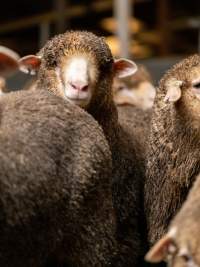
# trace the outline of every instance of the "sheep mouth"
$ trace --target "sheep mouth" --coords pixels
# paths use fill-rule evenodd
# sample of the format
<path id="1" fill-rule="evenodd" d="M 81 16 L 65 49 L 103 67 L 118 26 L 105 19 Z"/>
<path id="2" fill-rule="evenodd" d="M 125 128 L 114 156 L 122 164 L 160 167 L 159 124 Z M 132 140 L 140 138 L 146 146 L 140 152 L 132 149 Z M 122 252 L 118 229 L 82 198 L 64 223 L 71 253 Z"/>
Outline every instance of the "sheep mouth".
<path id="1" fill-rule="evenodd" d="M 72 101 L 86 101 L 90 98 L 90 94 L 87 92 L 82 91 L 78 91 L 66 89 L 64 91 L 65 97 Z"/>
<path id="2" fill-rule="evenodd" d="M 74 97 L 76 96 L 70 97 L 72 96 L 66 96 L 66 98 L 72 101 L 87 101 L 88 99 L 88 97 L 82 96 L 78 95 L 80 96 Z"/>
<path id="3" fill-rule="evenodd" d="M 67 100 L 71 103 L 81 107 L 83 108 L 87 106 L 89 103 L 89 98 L 87 97 L 88 98 L 84 97 L 86 98 L 74 97 L 65 96 L 66 100 Z"/>

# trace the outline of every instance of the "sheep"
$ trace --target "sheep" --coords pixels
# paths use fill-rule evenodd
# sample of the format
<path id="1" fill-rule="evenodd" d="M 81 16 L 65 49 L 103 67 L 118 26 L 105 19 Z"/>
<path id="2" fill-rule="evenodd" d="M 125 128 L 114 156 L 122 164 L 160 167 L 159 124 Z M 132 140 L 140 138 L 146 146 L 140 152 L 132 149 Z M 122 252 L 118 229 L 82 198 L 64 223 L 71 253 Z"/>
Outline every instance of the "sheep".
<path id="1" fill-rule="evenodd" d="M 167 234 L 164 235 L 161 240 L 160 239 L 149 252 L 146 256 L 146 260 L 153 262 L 159 262 L 166 259 L 171 266 L 188 266 L 196 267 L 200 266 L 200 252 L 199 239 L 200 225 L 198 220 L 200 213 L 200 199 L 199 195 L 200 185 L 200 175 L 198 175 L 195 182 L 191 189 L 187 198 L 182 207 L 171 223 Z"/>
<path id="2" fill-rule="evenodd" d="M 18 61 L 20 57 L 17 53 L 10 49 L 6 47 L 2 46 L 0 46 L 0 95 L 1 95 L 9 90 L 6 88 L 6 82 L 5 78 L 10 75 L 11 75 L 16 71 L 18 70 Z"/>
<path id="3" fill-rule="evenodd" d="M 142 253 L 141 242 L 141 234 L 140 227 L 142 219 L 140 218 L 141 212 L 141 194 L 143 179 L 143 172 L 140 164 L 141 160 L 139 144 L 132 134 L 132 130 L 122 127 L 122 123 L 118 121 L 118 116 L 116 107 L 113 100 L 112 87 L 113 79 L 114 75 L 121 78 L 132 75 L 137 69 L 136 65 L 130 60 L 120 59 L 114 60 L 110 50 L 104 39 L 89 32 L 81 31 L 72 31 L 56 36 L 48 42 L 36 56 L 30 55 L 20 59 L 19 63 L 21 71 L 38 74 L 37 85 L 38 90 L 44 89 L 51 91 L 55 94 L 68 101 L 83 108 L 93 116 L 102 127 L 111 149 L 113 165 L 112 178 L 112 188 L 113 200 L 117 218 L 117 239 L 121 249 L 121 253 L 115 266 L 137 266 L 140 257 Z"/>
<path id="4" fill-rule="evenodd" d="M 111 155 L 109 147 L 101 129 L 92 117 L 80 108 L 44 90 L 33 91 L 28 91 L 11 92 L 2 96 L 0 100 L 0 208 L 0 267 L 19 266 L 23 267 L 44 266 L 53 262 L 60 266 L 64 263 L 68 266 L 111 266 L 118 252 L 118 245 L 115 238 L 116 226 L 115 212 L 113 208 L 110 175 L 111 177 Z"/>
<path id="5" fill-rule="evenodd" d="M 147 110 L 152 108 L 155 96 L 155 89 L 152 83 L 152 80 L 150 75 L 144 66 L 140 65 L 139 67 L 138 65 L 138 71 L 132 76 L 124 79 L 120 79 L 116 78 L 114 80 L 113 87 L 114 101 L 118 107 L 124 105 L 122 106 L 129 104 L 135 106 L 144 110 Z"/>
<path id="6" fill-rule="evenodd" d="M 147 226 L 148 238 L 150 247 L 159 239 L 164 235 L 171 220 L 181 207 L 197 175 L 200 171 L 200 145 L 199 140 L 200 126 L 199 122 L 200 106 L 199 98 L 200 78 L 200 55 L 194 55 L 185 59 L 176 65 L 164 75 L 159 84 L 153 110 L 152 119 L 147 151 L 147 156 L 146 177 L 144 193 L 144 204 L 147 222 Z"/>

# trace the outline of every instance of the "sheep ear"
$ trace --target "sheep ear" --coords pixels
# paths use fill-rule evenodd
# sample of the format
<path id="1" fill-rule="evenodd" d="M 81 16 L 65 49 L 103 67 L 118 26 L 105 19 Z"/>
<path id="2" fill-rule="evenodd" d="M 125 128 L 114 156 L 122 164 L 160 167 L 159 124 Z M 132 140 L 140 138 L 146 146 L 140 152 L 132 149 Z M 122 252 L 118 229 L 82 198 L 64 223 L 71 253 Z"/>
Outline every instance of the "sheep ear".
<path id="1" fill-rule="evenodd" d="M 6 47 L 2 46 L 0 46 L 0 75 L 2 76 L 6 76 L 11 74 L 17 70 L 18 70 L 18 63 L 19 55 L 12 50 Z"/>
<path id="2" fill-rule="evenodd" d="M 27 55 L 27 56 L 20 58 L 18 62 L 19 64 L 19 68 L 22 72 L 32 74 L 32 75 L 36 74 L 40 66 L 41 62 L 41 58 L 40 56 L 32 55 Z"/>
<path id="3" fill-rule="evenodd" d="M 121 58 L 119 59 L 115 59 L 114 62 L 114 68 L 115 76 L 119 78 L 123 78 L 133 75 L 137 70 L 138 69 L 136 64 L 132 61 L 127 59 Z"/>
<path id="4" fill-rule="evenodd" d="M 166 85 L 167 92 L 164 99 L 164 102 L 173 102 L 173 103 L 178 101 L 181 97 L 181 86 L 183 83 L 184 82 L 179 80 L 173 79 L 172 79 L 168 81 Z"/>
<path id="5" fill-rule="evenodd" d="M 172 228 L 172 231 L 171 231 L 158 241 L 150 250 L 146 255 L 145 258 L 146 261 L 153 263 L 157 263 L 164 260 L 169 255 L 167 254 L 171 251 L 172 253 L 175 248 L 174 241 L 175 230 L 174 232 Z"/>

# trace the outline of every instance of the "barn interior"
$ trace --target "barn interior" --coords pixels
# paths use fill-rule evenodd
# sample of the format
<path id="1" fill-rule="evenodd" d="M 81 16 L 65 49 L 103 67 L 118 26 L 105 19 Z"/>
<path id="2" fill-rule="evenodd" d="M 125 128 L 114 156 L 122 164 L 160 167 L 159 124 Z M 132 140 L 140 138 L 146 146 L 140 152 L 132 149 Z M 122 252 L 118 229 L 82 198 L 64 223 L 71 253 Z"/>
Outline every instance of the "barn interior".
<path id="1" fill-rule="evenodd" d="M 190 54 L 200 52 L 200 2 L 193 0 L 189 1 L 185 0 L 95 0 L 45 0 L 41 1 L 37 0 L 15 0 L 11 2 L 7 1 L 2 1 L 1 5 L 0 28 L 0 44 L 14 50 L 21 56 L 37 53 L 47 40 L 56 34 L 64 32 L 67 30 L 86 30 L 91 31 L 98 35 L 105 36 L 108 43 L 115 57 L 127 57 L 133 59 L 138 63 L 144 64 L 152 75 L 155 86 L 164 71 L 180 59 Z M 12 90 L 22 87 L 30 77 L 21 73 L 17 73 L 13 76 L 8 78 L 8 87 Z"/>

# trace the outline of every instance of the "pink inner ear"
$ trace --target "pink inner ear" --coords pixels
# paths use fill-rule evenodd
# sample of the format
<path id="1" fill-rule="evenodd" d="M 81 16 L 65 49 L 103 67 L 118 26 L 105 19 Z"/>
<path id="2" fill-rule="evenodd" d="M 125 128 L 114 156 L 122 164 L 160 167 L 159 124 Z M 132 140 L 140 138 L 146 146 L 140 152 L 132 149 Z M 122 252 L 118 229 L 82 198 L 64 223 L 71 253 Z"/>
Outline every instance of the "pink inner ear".
<path id="1" fill-rule="evenodd" d="M 30 66 L 31 67 L 34 69 L 38 69 L 40 65 L 41 61 L 39 57 L 35 56 L 26 56 L 22 58 L 19 61 L 20 65 L 24 65 L 28 67 Z"/>
<path id="2" fill-rule="evenodd" d="M 167 257 L 168 250 L 171 244 L 173 244 L 173 242 L 172 238 L 166 235 L 154 245 L 146 255 L 145 258 L 148 261 L 154 263 L 159 262 L 165 259 L 166 255 Z"/>
<path id="3" fill-rule="evenodd" d="M 126 59 L 117 59 L 116 61 L 115 59 L 114 65 L 114 69 L 115 75 L 119 78 L 125 78 L 132 75 L 136 72 L 137 68 L 136 64 L 130 60 Z"/>
<path id="4" fill-rule="evenodd" d="M 114 66 L 114 70 L 117 72 L 123 71 L 128 67 L 129 67 L 127 62 L 119 60 L 120 61 L 115 61 Z"/>

